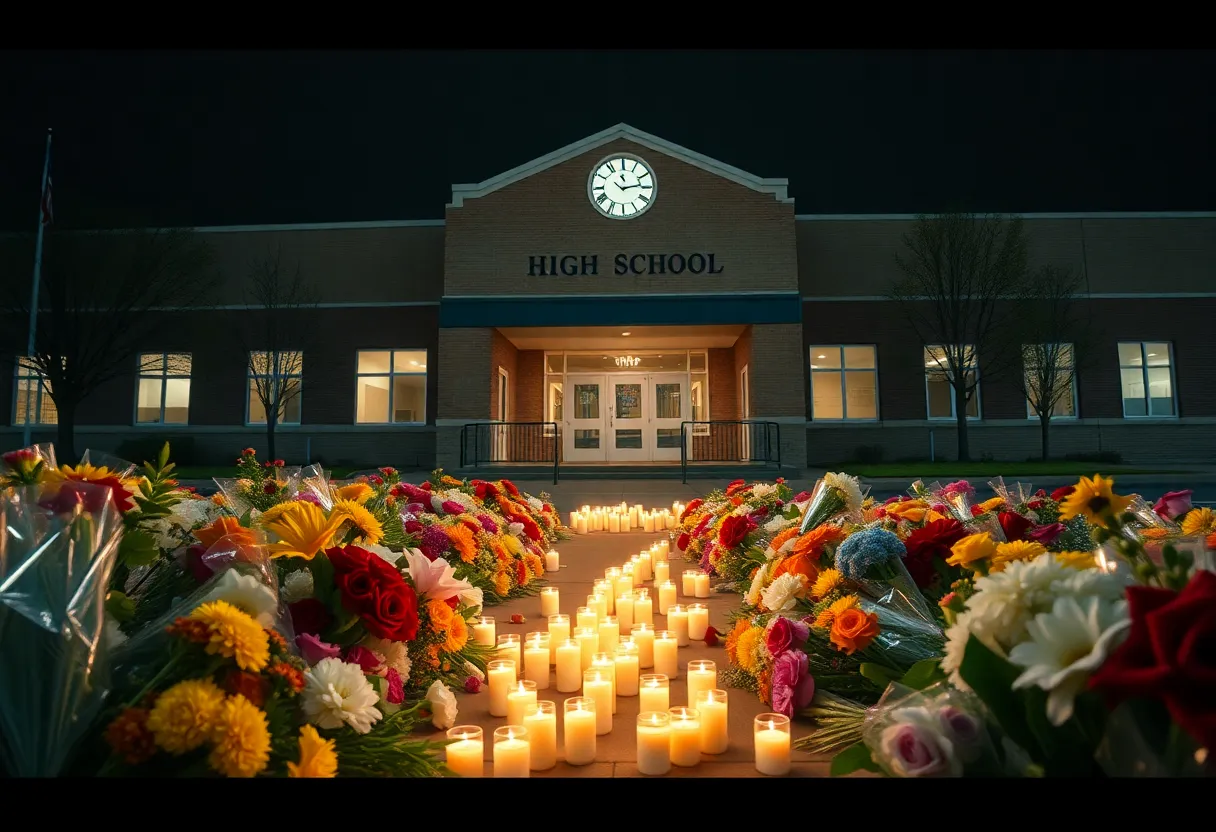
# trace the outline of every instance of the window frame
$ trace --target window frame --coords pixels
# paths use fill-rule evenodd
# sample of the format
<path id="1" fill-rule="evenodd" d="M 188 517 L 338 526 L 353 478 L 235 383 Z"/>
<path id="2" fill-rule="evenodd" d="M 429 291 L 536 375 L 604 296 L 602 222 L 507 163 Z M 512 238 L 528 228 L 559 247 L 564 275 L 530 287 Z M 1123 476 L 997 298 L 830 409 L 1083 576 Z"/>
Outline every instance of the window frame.
<path id="1" fill-rule="evenodd" d="M 1172 341 L 1116 341 L 1116 355 L 1119 373 L 1121 410 L 1123 419 L 1177 419 L 1179 411 L 1178 405 L 1177 382 L 1174 361 L 1174 346 Z M 1152 396 L 1150 394 L 1148 371 L 1150 367 L 1147 363 L 1147 347 L 1148 343 L 1165 344 L 1168 353 L 1166 366 L 1170 374 L 1170 382 L 1172 414 L 1160 415 L 1151 413 Z M 1126 369 L 1141 371 L 1144 387 L 1145 415 L 1128 415 L 1126 411 L 1127 398 L 1123 393 L 1122 371 Z M 1141 366 L 1123 365 L 1119 352 L 1120 346 L 1137 344 L 1140 350 Z M 1153 365 L 1158 368 L 1162 365 Z"/>
<path id="2" fill-rule="evenodd" d="M 33 358 L 26 356 L 16 356 L 14 362 L 14 376 L 12 392 L 11 423 L 15 427 L 24 427 L 28 424 L 31 428 L 44 427 L 56 427 L 58 423 L 58 413 L 56 405 L 56 422 L 42 422 L 43 414 L 42 402 L 44 394 L 54 404 L 49 391 L 48 382 L 45 376 L 37 367 L 32 365 Z M 38 380 L 36 404 L 33 421 L 17 421 L 20 386 L 20 382 Z M 22 373 L 23 368 L 27 370 L 27 374 Z"/>
<path id="3" fill-rule="evenodd" d="M 267 373 L 263 374 L 254 373 L 252 355 L 260 353 L 267 355 L 267 367 L 270 363 L 270 355 L 274 353 L 294 353 L 299 355 L 300 373 L 287 374 L 288 378 L 298 377 L 300 381 L 300 391 L 295 397 L 299 402 L 299 421 L 288 422 L 280 420 L 276 422 L 276 428 L 287 426 L 292 427 L 302 425 L 303 371 L 304 350 L 251 350 L 246 355 L 245 412 L 245 426 L 250 427 L 265 427 L 269 421 L 255 422 L 250 421 L 250 404 L 252 396 L 256 394 L 252 387 L 252 383 L 255 378 L 271 375 Z"/>
<path id="4" fill-rule="evenodd" d="M 1076 368 L 1076 344 L 1071 342 L 1056 342 L 1056 346 L 1062 347 L 1068 346 L 1071 357 L 1068 367 L 1071 388 L 1072 410 L 1072 415 L 1057 415 L 1053 413 L 1049 418 L 1053 421 L 1061 419 L 1066 420 L 1076 420 L 1080 418 L 1079 409 L 1078 383 Z M 1046 344 L 1041 345 L 1023 344 L 1023 382 L 1026 387 L 1030 387 L 1028 376 L 1029 368 L 1026 362 L 1026 347 L 1047 346 Z M 1038 415 L 1031 404 L 1030 397 L 1026 396 L 1027 419 L 1038 420 Z M 1057 367 L 1057 374 L 1063 368 Z"/>
<path id="5" fill-rule="evenodd" d="M 850 343 L 850 344 L 807 344 L 808 370 L 808 400 L 810 407 L 811 422 L 841 423 L 878 422 L 881 417 L 877 349 L 877 344 Z M 848 417 L 845 372 L 868 372 L 873 374 L 874 381 L 875 415 L 871 417 Z M 814 377 L 815 373 L 839 373 L 842 398 L 842 416 L 838 418 L 827 417 L 819 418 L 815 417 L 814 398 Z M 870 348 L 873 353 L 873 368 L 848 369 L 845 365 L 844 352 L 845 348 Z M 837 349 L 839 353 L 840 365 L 835 368 L 815 368 L 811 357 L 814 350 Z"/>
<path id="6" fill-rule="evenodd" d="M 136 377 L 133 426 L 144 428 L 155 428 L 159 427 L 178 428 L 188 426 L 190 422 L 190 401 L 193 390 L 193 352 L 163 350 L 156 352 L 140 352 L 136 354 Z M 187 418 L 185 422 L 177 423 L 168 423 L 164 421 L 167 392 L 167 383 L 169 379 L 185 379 L 191 382 L 190 389 L 187 399 Z M 141 382 L 145 379 L 161 381 L 161 390 L 159 410 L 160 422 L 143 422 L 139 420 L 139 398 Z M 168 359 L 170 355 L 188 356 L 190 363 L 190 373 L 185 375 L 168 375 Z M 144 356 L 157 356 L 161 357 L 161 368 L 159 376 L 144 371 Z"/>
<path id="7" fill-rule="evenodd" d="M 945 422 L 957 421 L 956 402 L 952 384 L 950 400 L 951 404 L 949 416 L 933 416 L 931 413 L 928 375 L 931 370 L 925 359 L 931 349 L 935 348 L 945 350 L 945 344 L 924 344 L 922 348 L 922 358 L 926 411 L 926 421 Z M 978 353 L 974 345 L 962 345 L 971 347 L 973 363 L 969 363 L 964 372 L 973 371 L 976 377 L 976 382 L 973 392 L 977 412 L 975 416 L 967 414 L 965 418 L 969 421 L 982 421 L 982 400 L 981 395 L 982 379 L 979 366 Z M 935 356 L 934 361 L 939 372 L 950 373 L 948 366 L 942 366 L 941 362 Z"/>
<path id="8" fill-rule="evenodd" d="M 371 426 L 375 427 L 426 426 L 428 394 L 427 388 L 430 360 L 429 348 L 423 347 L 406 347 L 398 348 L 377 347 L 355 349 L 354 401 L 353 425 L 363 427 Z M 359 382 L 361 378 L 389 378 L 388 422 L 371 421 L 359 421 L 358 414 Z M 421 412 L 423 419 L 419 421 L 393 421 L 395 393 L 393 379 L 398 376 L 420 376 L 424 379 L 423 390 L 423 405 Z M 389 352 L 389 372 L 359 372 L 359 354 L 364 353 Z M 397 352 L 406 353 L 422 353 L 425 357 L 423 372 L 416 373 L 395 372 L 395 356 Z"/>

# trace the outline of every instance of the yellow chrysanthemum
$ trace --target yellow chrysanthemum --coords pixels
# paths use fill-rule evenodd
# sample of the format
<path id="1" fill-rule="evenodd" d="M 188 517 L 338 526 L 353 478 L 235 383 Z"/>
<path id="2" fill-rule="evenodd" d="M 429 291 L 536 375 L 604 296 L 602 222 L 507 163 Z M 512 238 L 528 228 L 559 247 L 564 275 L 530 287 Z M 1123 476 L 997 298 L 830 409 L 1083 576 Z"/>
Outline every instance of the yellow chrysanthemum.
<path id="1" fill-rule="evenodd" d="M 1092 552 L 1070 551 L 1053 553 L 1057 562 L 1066 567 L 1082 570 L 1095 568 L 1097 563 Z"/>
<path id="2" fill-rule="evenodd" d="M 505 571 L 498 571 L 495 575 L 493 581 L 495 593 L 500 597 L 504 597 L 509 593 L 511 585 L 509 574 Z"/>
<path id="3" fill-rule="evenodd" d="M 209 760 L 211 767 L 223 776 L 249 778 L 261 773 L 268 765 L 271 746 L 271 739 L 266 715 L 243 695 L 238 694 L 229 698 L 224 702 L 217 719 L 212 739 L 213 747 Z"/>
<path id="4" fill-rule="evenodd" d="M 1082 476 L 1072 493 L 1065 498 L 1060 507 L 1060 516 L 1062 520 L 1069 520 L 1081 516 L 1093 525 L 1103 525 L 1108 517 L 1121 515 L 1132 502 L 1132 498 L 1116 495 L 1113 490 L 1114 481 L 1097 475 L 1092 479 Z"/>
<path id="5" fill-rule="evenodd" d="M 333 778 L 337 776 L 338 762 L 334 740 L 321 738 L 315 726 L 307 724 L 301 727 L 299 739 L 300 759 L 299 763 L 287 762 L 288 776 L 292 778 Z"/>
<path id="6" fill-rule="evenodd" d="M 503 541 L 505 546 L 512 556 L 517 556 L 523 552 L 523 546 L 519 539 L 514 534 L 508 534 L 503 536 Z"/>
<path id="7" fill-rule="evenodd" d="M 1036 542 L 1028 541 L 1014 541 L 1010 542 L 997 544 L 992 560 L 993 564 L 1002 566 L 1013 561 L 1030 561 L 1047 552 L 1045 547 Z"/>
<path id="8" fill-rule="evenodd" d="M 948 565 L 972 568 L 972 564 L 976 564 L 980 561 L 991 560 L 996 553 L 996 543 L 988 532 L 983 532 L 976 534 L 970 535 L 959 540 L 951 547 L 952 554 L 946 561 Z"/>
<path id="9" fill-rule="evenodd" d="M 264 669 L 269 661 L 269 638 L 265 630 L 250 616 L 240 609 L 224 601 L 218 600 L 202 604 L 190 615 L 190 619 L 203 622 L 210 632 L 210 640 L 206 648 L 206 652 L 234 659 L 240 669 L 256 673 Z"/>
<path id="10" fill-rule="evenodd" d="M 980 503 L 978 506 L 982 513 L 985 513 L 1000 509 L 1004 506 L 1004 499 L 1000 497 L 994 497 Z"/>
<path id="11" fill-rule="evenodd" d="M 1205 536 L 1216 531 L 1216 515 L 1210 507 L 1194 508 L 1183 518 L 1181 525 L 1183 534 L 1187 536 Z"/>
<path id="12" fill-rule="evenodd" d="M 120 477 L 121 472 L 104 466 L 95 466 L 87 463 L 83 463 L 75 466 L 62 465 L 57 469 L 46 469 L 43 477 L 45 481 L 51 482 L 69 480 L 83 482 L 98 482 L 111 478 L 119 479 L 123 486 L 130 490 L 138 485 L 139 477 Z"/>
<path id="13" fill-rule="evenodd" d="M 748 672 L 754 672 L 757 666 L 757 648 L 764 635 L 764 628 L 752 627 L 740 634 L 735 644 L 736 662 L 742 669 Z"/>
<path id="14" fill-rule="evenodd" d="M 346 517 L 336 515 L 327 518 L 320 507 L 310 502 L 299 501 L 295 510 L 285 513 L 272 523 L 265 524 L 266 528 L 280 538 L 279 542 L 271 544 L 268 548 L 272 558 L 287 557 L 313 558 L 319 551 L 329 546 L 335 533 Z"/>
<path id="15" fill-rule="evenodd" d="M 342 499 L 335 502 L 330 514 L 331 519 L 338 518 L 344 523 L 349 522 L 359 533 L 354 540 L 355 544 L 377 545 L 383 538 L 384 534 L 382 525 L 369 510 L 354 500 Z"/>
<path id="16" fill-rule="evenodd" d="M 832 569 L 826 569 L 820 572 L 813 585 L 811 591 L 812 598 L 819 600 L 823 598 L 838 587 L 843 580 L 843 576 L 838 570 Z"/>
<path id="17" fill-rule="evenodd" d="M 336 501 L 351 501 L 361 505 L 367 501 L 372 495 L 374 491 L 371 486 L 363 482 L 356 482 L 342 486 L 333 488 L 333 490 Z"/>
<path id="18" fill-rule="evenodd" d="M 856 607 L 859 603 L 859 599 L 857 595 L 848 595 L 838 599 L 834 602 L 826 609 L 819 613 L 813 625 L 818 628 L 830 628 L 834 622 L 836 617 L 845 611 Z"/>
<path id="19" fill-rule="evenodd" d="M 445 485 L 459 487 L 465 485 L 462 480 L 447 475 L 441 476 L 441 483 Z"/>
<path id="20" fill-rule="evenodd" d="M 296 510 L 305 501 L 296 501 L 292 500 L 276 504 L 260 514 L 257 521 L 264 526 L 279 521 L 283 516 Z"/>
<path id="21" fill-rule="evenodd" d="M 158 697 L 148 716 L 147 727 L 154 737 L 157 747 L 171 754 L 180 755 L 198 748 L 210 739 L 219 713 L 225 699 L 225 693 L 209 679 L 183 681 L 171 687 Z"/>
<path id="22" fill-rule="evenodd" d="M 448 625 L 444 649 L 450 653 L 457 653 L 465 647 L 468 641 L 468 624 L 460 614 L 455 614 Z"/>

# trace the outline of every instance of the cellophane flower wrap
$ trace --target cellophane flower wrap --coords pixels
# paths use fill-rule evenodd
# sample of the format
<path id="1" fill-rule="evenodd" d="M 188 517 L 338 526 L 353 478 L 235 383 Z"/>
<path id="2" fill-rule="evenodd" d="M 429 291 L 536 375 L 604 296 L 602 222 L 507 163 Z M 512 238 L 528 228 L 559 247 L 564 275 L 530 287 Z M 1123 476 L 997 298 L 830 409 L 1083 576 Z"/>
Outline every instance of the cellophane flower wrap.
<path id="1" fill-rule="evenodd" d="M 0 540 L 0 746 L 4 768 L 13 776 L 56 776 L 64 769 L 80 737 L 102 706 L 109 687 L 108 643 L 105 634 L 105 598 L 124 526 L 108 486 L 63 481 L 10 488 L 0 498 L 0 512 L 6 532 Z"/>
<path id="2" fill-rule="evenodd" d="M 817 482 L 803 515 L 800 531 L 804 533 L 842 515 L 849 515 L 859 520 L 865 495 L 857 478 L 846 474 L 828 472 Z"/>

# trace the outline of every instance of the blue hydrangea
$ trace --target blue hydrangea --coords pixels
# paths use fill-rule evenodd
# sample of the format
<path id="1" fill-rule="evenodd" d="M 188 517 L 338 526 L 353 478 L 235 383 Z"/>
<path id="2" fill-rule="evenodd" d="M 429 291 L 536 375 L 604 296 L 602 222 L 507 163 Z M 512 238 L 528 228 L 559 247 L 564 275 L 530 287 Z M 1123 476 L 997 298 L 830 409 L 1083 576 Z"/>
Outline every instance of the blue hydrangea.
<path id="1" fill-rule="evenodd" d="M 906 554 L 905 546 L 894 533 L 881 528 L 870 528 L 853 534 L 846 538 L 837 549 L 835 557 L 835 566 L 847 579 L 860 580 L 875 566 L 894 560 L 904 558 Z"/>

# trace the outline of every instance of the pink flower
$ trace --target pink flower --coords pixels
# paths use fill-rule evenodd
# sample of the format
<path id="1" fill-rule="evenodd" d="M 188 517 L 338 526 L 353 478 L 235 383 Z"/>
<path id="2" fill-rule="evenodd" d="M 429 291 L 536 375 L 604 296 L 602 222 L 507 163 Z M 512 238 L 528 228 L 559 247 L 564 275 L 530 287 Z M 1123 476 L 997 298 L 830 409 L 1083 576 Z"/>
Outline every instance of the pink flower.
<path id="1" fill-rule="evenodd" d="M 1024 535 L 1026 540 L 1036 542 L 1046 546 L 1053 544 L 1065 530 L 1065 526 L 1059 522 L 1035 527 L 1028 530 Z"/>
<path id="2" fill-rule="evenodd" d="M 441 504 L 442 511 L 446 514 L 451 515 L 456 515 L 460 514 L 464 511 L 464 507 L 460 504 L 454 501 L 443 501 Z"/>
<path id="3" fill-rule="evenodd" d="M 482 685 L 481 681 L 477 676 L 471 675 L 466 678 L 463 687 L 466 693 L 473 694 L 480 692 Z"/>
<path id="4" fill-rule="evenodd" d="M 370 475 L 367 479 L 370 484 L 377 487 L 383 485 L 383 480 L 380 476 L 374 475 Z"/>
<path id="5" fill-rule="evenodd" d="M 397 470 L 394 468 L 385 466 L 379 469 L 380 473 L 387 477 L 393 476 L 397 474 Z"/>
<path id="6" fill-rule="evenodd" d="M 400 704 L 404 702 L 404 686 L 401 678 L 397 670 L 393 668 L 388 668 L 385 674 L 388 689 L 385 697 L 387 702 L 391 704 Z"/>
<path id="7" fill-rule="evenodd" d="M 772 704 L 773 710 L 792 718 L 794 714 L 809 705 L 814 695 L 814 679 L 809 673 L 809 658 L 802 650 L 788 650 L 780 655 L 775 661 L 772 677 Z"/>
<path id="8" fill-rule="evenodd" d="M 945 735 L 952 741 L 955 752 L 964 763 L 976 760 L 982 751 L 984 736 L 980 723 L 975 717 L 953 706 L 947 705 L 938 712 L 938 719 Z"/>
<path id="9" fill-rule="evenodd" d="M 896 777 L 924 777 L 947 776 L 951 773 L 951 749 L 948 742 L 938 733 L 917 722 L 907 722 L 891 725 L 882 731 L 880 741 L 881 753 L 885 762 Z"/>
<path id="10" fill-rule="evenodd" d="M 894 503 L 906 501 L 912 499 L 903 495 L 895 495 L 883 501 L 882 505 L 886 506 Z"/>
<path id="11" fill-rule="evenodd" d="M 941 493 L 945 495 L 962 494 L 969 498 L 975 496 L 975 491 L 972 485 L 966 480 L 960 480 L 948 484 L 943 488 Z"/>
<path id="12" fill-rule="evenodd" d="M 322 641 L 314 635 L 306 633 L 297 636 L 295 640 L 297 646 L 304 661 L 310 665 L 314 665 L 326 658 L 338 658 L 341 654 L 340 647 Z"/>
<path id="13" fill-rule="evenodd" d="M 771 655 L 777 657 L 794 647 L 800 648 L 807 640 L 809 636 L 809 627 L 804 623 L 792 620 L 783 616 L 775 616 L 770 623 L 766 636 L 766 645 Z"/>
<path id="14" fill-rule="evenodd" d="M 355 646 L 348 649 L 345 659 L 346 662 L 360 665 L 365 674 L 375 674 L 381 665 L 380 661 L 371 650 L 361 646 Z"/>
<path id="15" fill-rule="evenodd" d="M 793 500 L 794 503 L 801 503 L 806 501 L 810 499 L 811 493 L 807 491 L 802 491 L 795 496 Z"/>
<path id="16" fill-rule="evenodd" d="M 1173 520 L 1186 514 L 1193 508 L 1191 498 L 1194 490 L 1186 489 L 1187 490 L 1174 491 L 1166 493 L 1154 504 L 1153 509 L 1158 515 L 1169 520 Z"/>

